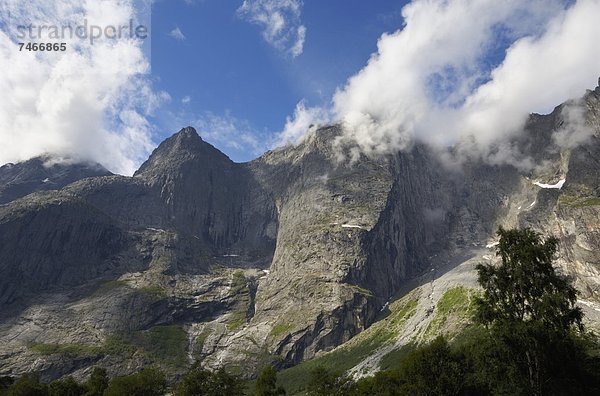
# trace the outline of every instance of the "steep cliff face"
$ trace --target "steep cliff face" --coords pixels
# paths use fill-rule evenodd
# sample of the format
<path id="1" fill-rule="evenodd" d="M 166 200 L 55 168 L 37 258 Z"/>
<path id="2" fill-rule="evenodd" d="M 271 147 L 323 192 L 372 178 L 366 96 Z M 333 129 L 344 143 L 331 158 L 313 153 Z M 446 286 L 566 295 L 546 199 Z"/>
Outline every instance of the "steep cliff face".
<path id="1" fill-rule="evenodd" d="M 82 378 L 93 364 L 107 367 L 111 374 L 127 374 L 147 364 L 158 363 L 174 375 L 196 359 L 206 365 L 251 373 L 269 362 L 288 367 L 342 345 L 375 322 L 390 301 L 418 286 L 416 315 L 386 349 L 429 334 L 436 303 L 445 289 L 460 284 L 473 287 L 473 263 L 488 256 L 496 226 L 529 226 L 561 237 L 560 268 L 574 277 L 586 300 L 598 299 L 599 246 L 600 88 L 584 96 L 586 124 L 594 136 L 574 146 L 555 144 L 565 130 L 565 104 L 548 115 L 531 115 L 523 134 L 513 142 L 535 166 L 525 172 L 509 165 L 493 165 L 473 158 L 452 169 L 442 162 L 438 153 L 418 144 L 410 151 L 374 158 L 362 155 L 352 161 L 333 143 L 342 132 L 339 126 L 324 127 L 310 133 L 302 143 L 271 152 L 247 164 L 235 164 L 188 127 L 162 143 L 132 177 L 114 176 L 86 178 L 57 191 L 33 194 L 0 206 L 0 267 L 4 276 L 0 282 L 0 374 L 17 374 L 31 369 L 29 362 L 36 361 L 36 367 L 47 379 L 71 373 Z M 170 350 L 159 347 L 168 340 Z"/>
<path id="2" fill-rule="evenodd" d="M 0 306 L 20 302 L 21 298 L 47 289 L 53 285 L 74 286 L 85 280 L 100 276 L 103 271 L 102 261 L 109 261 L 111 257 L 122 249 L 125 243 L 124 233 L 109 217 L 91 207 L 79 198 L 60 192 L 46 192 L 29 196 L 10 205 L 0 205 L 0 271 L 3 275 L 0 279 Z"/>
<path id="3" fill-rule="evenodd" d="M 168 139 L 155 150 L 149 160 L 143 164 L 134 177 L 143 180 L 149 188 L 158 191 L 165 210 L 165 220 L 168 226 L 192 235 L 202 241 L 205 249 L 211 249 L 220 254 L 238 254 L 242 252 L 258 257 L 267 257 L 272 253 L 277 230 L 276 213 L 271 197 L 259 186 L 254 177 L 243 165 L 234 163 L 218 150 L 203 141 L 192 128 L 185 128 L 174 136 Z"/>
<path id="4" fill-rule="evenodd" d="M 378 300 L 373 293 L 351 276 L 352 271 L 365 265 L 367 235 L 377 222 L 379 214 L 383 210 L 393 179 L 388 159 L 383 158 L 375 160 L 364 158 L 357 165 L 339 162 L 331 145 L 334 138 L 340 134 L 340 128 L 335 126 L 319 130 L 300 145 L 269 153 L 248 165 L 265 189 L 272 192 L 278 211 L 279 224 L 275 254 L 268 273 L 258 280 L 253 317 L 239 332 L 219 336 L 215 352 L 205 359 L 206 365 L 217 366 L 222 362 L 257 369 L 269 361 L 283 358 L 283 364 L 289 365 L 314 356 L 318 351 L 327 350 L 355 335 L 373 321 Z"/>

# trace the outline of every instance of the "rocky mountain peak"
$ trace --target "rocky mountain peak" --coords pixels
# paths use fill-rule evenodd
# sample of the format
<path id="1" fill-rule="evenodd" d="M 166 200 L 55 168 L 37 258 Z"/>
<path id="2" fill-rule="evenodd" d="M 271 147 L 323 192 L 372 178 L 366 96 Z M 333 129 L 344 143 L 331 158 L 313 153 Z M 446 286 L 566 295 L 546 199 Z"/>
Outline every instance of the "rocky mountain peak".
<path id="1" fill-rule="evenodd" d="M 233 163 L 227 156 L 205 141 L 204 142 L 193 127 L 185 127 L 173 135 L 162 142 L 153 152 L 147 161 L 143 163 L 134 176 L 145 175 L 168 172 L 179 168 L 184 164 L 190 161 L 198 162 L 207 165 L 214 163 L 220 166 L 226 166 Z"/>
<path id="2" fill-rule="evenodd" d="M 191 145 L 196 144 L 203 141 L 194 128 L 190 126 L 183 128 L 178 132 L 171 136 L 173 141 L 177 144 L 184 145 Z"/>

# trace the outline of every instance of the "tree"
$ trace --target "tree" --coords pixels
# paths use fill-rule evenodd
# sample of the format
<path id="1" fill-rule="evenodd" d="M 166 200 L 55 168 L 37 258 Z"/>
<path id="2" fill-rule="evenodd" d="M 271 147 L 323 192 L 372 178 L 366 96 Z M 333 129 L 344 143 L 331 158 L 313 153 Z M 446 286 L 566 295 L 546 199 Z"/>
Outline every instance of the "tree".
<path id="1" fill-rule="evenodd" d="M 256 381 L 256 390 L 255 392 L 256 396 L 276 396 L 285 395 L 285 390 L 281 387 L 277 387 L 277 370 L 271 365 L 267 365 L 269 366 L 264 367 Z"/>
<path id="2" fill-rule="evenodd" d="M 222 395 L 233 396 L 240 396 L 244 395 L 244 387 L 242 381 L 226 372 L 222 369 L 215 372 L 211 372 L 201 367 L 199 363 L 195 363 L 187 374 L 181 380 L 176 387 L 174 395 L 179 396 L 218 396 Z"/>
<path id="3" fill-rule="evenodd" d="M 84 396 L 102 396 L 109 384 L 109 380 L 107 375 L 107 371 L 103 368 L 95 367 L 94 368 L 90 377 L 83 385 L 85 391 Z"/>
<path id="4" fill-rule="evenodd" d="M 74 380 L 73 377 L 70 376 L 63 379 L 52 381 L 48 386 L 49 396 L 79 396 L 84 395 L 85 389 Z"/>
<path id="5" fill-rule="evenodd" d="M 158 369 L 154 368 L 146 368 L 138 373 L 127 376 L 117 377 L 113 379 L 107 389 L 104 391 L 103 396 L 120 396 L 124 395 L 133 396 L 163 396 L 166 390 L 166 381 L 164 373 Z"/>
<path id="6" fill-rule="evenodd" d="M 568 333 L 575 324 L 581 330 L 582 310 L 576 306 L 577 290 L 569 284 L 566 279 L 555 273 L 552 263 L 559 241 L 552 236 L 542 242 L 540 235 L 528 228 L 521 230 L 506 230 L 500 227 L 497 233 L 500 237 L 497 253 L 501 258 L 501 264 L 497 266 L 481 264 L 477 266 L 479 283 L 484 288 L 484 297 L 477 300 L 477 320 L 485 326 L 500 322 L 535 322 L 562 334 Z"/>
<path id="7" fill-rule="evenodd" d="M 506 373 L 512 373 L 511 393 L 541 395 L 551 390 L 554 395 L 563 384 L 559 381 L 568 373 L 581 372 L 576 356 L 582 357 L 582 352 L 573 340 L 571 333 L 575 331 L 583 331 L 581 310 L 576 306 L 577 290 L 555 272 L 552 264 L 559 242 L 553 237 L 542 240 L 539 234 L 530 229 L 510 230 L 499 228 L 498 233 L 500 237 L 497 254 L 502 260 L 498 266 L 479 264 L 477 268 L 479 282 L 484 290 L 483 296 L 476 300 L 476 321 L 488 328 L 491 336 L 490 344 L 486 351 L 485 375 L 493 386 L 506 386 Z M 504 374 L 504 379 L 498 377 Z"/>
<path id="8" fill-rule="evenodd" d="M 437 395 L 442 396 L 459 395 L 465 384 L 465 367 L 464 358 L 456 353 L 452 352 L 445 338 L 440 335 L 428 345 L 422 347 L 411 352 L 401 364 L 399 370 L 399 374 L 404 383 L 400 386 L 401 394 L 414 395 L 429 395 L 433 396 Z"/>
<path id="9" fill-rule="evenodd" d="M 46 384 L 40 382 L 39 377 L 36 375 L 24 374 L 14 382 L 8 389 L 6 395 L 9 396 L 48 396 L 48 388 Z"/>
<path id="10" fill-rule="evenodd" d="M 402 392 L 403 386 L 407 383 L 401 377 L 397 370 L 386 370 L 378 372 L 372 377 L 368 377 L 358 380 L 350 395 L 355 396 L 395 396 L 403 394 Z"/>
<path id="11" fill-rule="evenodd" d="M 310 372 L 310 378 L 307 387 L 307 394 L 311 396 L 326 396 L 345 395 L 351 392 L 353 385 L 349 378 L 335 373 L 322 366 L 318 366 Z"/>

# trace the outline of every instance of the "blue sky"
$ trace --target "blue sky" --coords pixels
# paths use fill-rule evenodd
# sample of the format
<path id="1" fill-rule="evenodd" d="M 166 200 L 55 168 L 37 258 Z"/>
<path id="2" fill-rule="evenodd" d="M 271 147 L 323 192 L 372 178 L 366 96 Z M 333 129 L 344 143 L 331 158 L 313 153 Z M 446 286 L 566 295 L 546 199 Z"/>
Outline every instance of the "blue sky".
<path id="1" fill-rule="evenodd" d="M 208 112 L 214 117 L 230 117 L 252 131 L 266 148 L 274 134 L 282 130 L 286 120 L 293 112 L 297 103 L 302 100 L 313 106 L 327 105 L 336 89 L 365 65 L 371 54 L 376 51 L 376 43 L 382 33 L 395 31 L 402 26 L 401 10 L 403 2 L 387 0 L 364 1 L 350 0 L 305 1 L 300 18 L 307 31 L 302 53 L 295 58 L 270 45 L 261 36 L 262 27 L 248 22 L 236 12 L 242 3 L 238 0 L 206 0 L 189 3 L 183 0 L 163 0 L 155 3 L 152 12 L 152 36 L 151 71 L 155 87 L 169 93 L 171 100 L 156 116 L 159 134 L 155 139 L 160 140 L 174 132 L 176 122 L 192 124 Z M 236 161 L 245 161 L 256 157 L 261 147 L 237 148 L 208 136 L 207 140 L 214 144 Z M 179 39 L 170 34 L 176 27 L 183 34 Z M 177 115 L 170 118 L 168 112 Z"/>

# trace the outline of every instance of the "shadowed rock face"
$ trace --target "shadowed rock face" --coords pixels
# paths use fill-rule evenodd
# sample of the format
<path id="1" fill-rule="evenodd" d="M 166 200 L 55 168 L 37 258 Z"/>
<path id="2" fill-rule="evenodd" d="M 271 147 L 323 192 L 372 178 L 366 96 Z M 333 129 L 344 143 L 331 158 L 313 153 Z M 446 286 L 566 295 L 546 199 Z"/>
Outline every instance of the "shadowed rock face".
<path id="1" fill-rule="evenodd" d="M 256 258 L 269 257 L 273 250 L 277 227 L 275 206 L 271 197 L 258 183 L 252 173 L 248 171 L 245 165 L 233 163 L 230 159 L 212 146 L 202 141 L 193 128 L 186 128 L 161 144 L 133 176 L 142 180 L 152 189 L 158 192 L 165 212 L 165 221 L 168 226 L 189 234 L 203 242 L 205 249 L 212 249 L 217 254 L 238 254 L 242 252 Z"/>
<path id="2" fill-rule="evenodd" d="M 110 176 L 82 179 L 58 191 L 40 192 L 0 206 L 0 301 L 0 374 L 16 374 L 29 370 L 32 359 L 38 361 L 38 369 L 46 379 L 68 374 L 84 378 L 92 364 L 106 366 L 113 375 L 127 374 L 147 364 L 159 363 L 174 375 L 194 360 L 201 359 L 204 365 L 253 373 L 269 362 L 287 367 L 341 344 L 372 324 L 385 302 L 406 288 L 410 280 L 472 248 L 485 246 L 498 226 L 531 226 L 543 232 L 558 235 L 561 241 L 560 267 L 573 276 L 588 298 L 598 298 L 599 199 L 599 89 L 585 95 L 589 125 L 596 133 L 588 142 L 574 149 L 559 149 L 551 137 L 563 124 L 560 105 L 551 115 L 531 115 L 524 133 L 513 142 L 539 166 L 528 172 L 469 159 L 458 169 L 447 169 L 432 150 L 417 145 L 410 151 L 377 158 L 362 156 L 355 162 L 340 160 L 340 154 L 352 147 L 334 148 L 333 143 L 342 132 L 339 126 L 321 127 L 298 145 L 266 153 L 255 161 L 238 165 L 200 138 L 192 128 L 185 128 L 162 143 L 132 177 Z M 33 344 L 56 344 L 89 347 L 75 357 L 60 355 L 60 351 L 40 356 Z M 181 335 L 180 355 L 171 355 L 145 341 L 149 336 L 156 344 L 167 330 L 171 341 Z M 539 188 L 533 181 L 551 184 L 566 178 L 563 190 Z"/>

